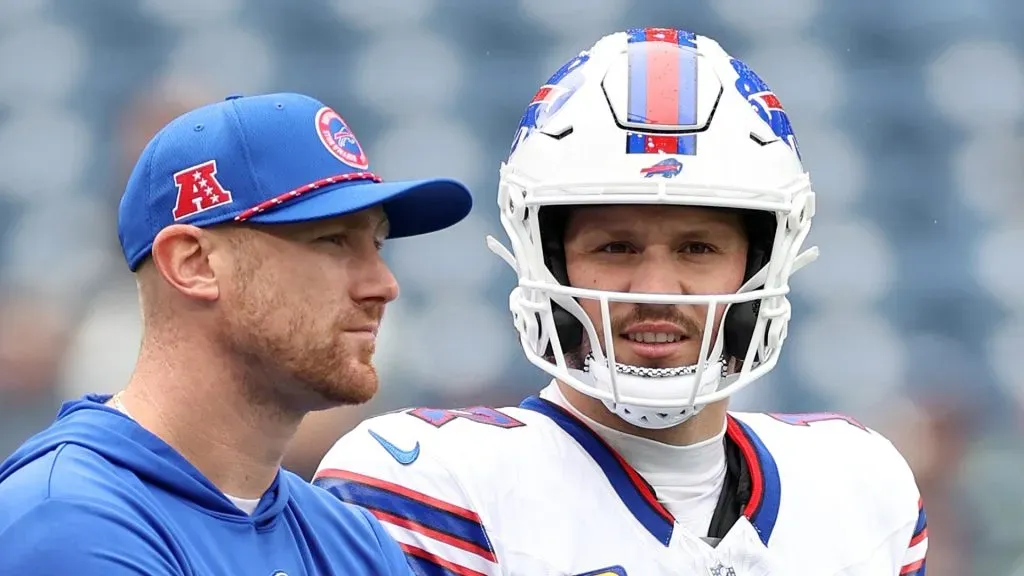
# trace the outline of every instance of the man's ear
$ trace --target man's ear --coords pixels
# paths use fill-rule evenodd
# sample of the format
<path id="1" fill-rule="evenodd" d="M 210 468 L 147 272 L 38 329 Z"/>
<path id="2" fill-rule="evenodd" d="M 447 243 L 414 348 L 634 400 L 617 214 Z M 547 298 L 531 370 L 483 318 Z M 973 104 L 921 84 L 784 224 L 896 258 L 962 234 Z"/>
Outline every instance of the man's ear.
<path id="1" fill-rule="evenodd" d="M 219 286 L 215 271 L 210 264 L 211 239 L 202 229 L 189 225 L 171 225 L 161 230 L 155 238 L 152 249 L 152 259 L 164 280 L 184 295 L 198 300 L 215 301 L 219 296 Z"/>

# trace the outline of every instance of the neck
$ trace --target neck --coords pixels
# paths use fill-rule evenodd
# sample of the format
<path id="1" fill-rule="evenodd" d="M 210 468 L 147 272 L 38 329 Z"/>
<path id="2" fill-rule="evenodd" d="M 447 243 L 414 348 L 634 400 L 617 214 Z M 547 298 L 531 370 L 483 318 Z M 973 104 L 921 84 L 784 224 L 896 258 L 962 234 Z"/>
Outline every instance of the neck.
<path id="1" fill-rule="evenodd" d="M 636 426 L 627 422 L 608 410 L 602 401 L 582 393 L 558 380 L 557 384 L 561 393 L 571 405 L 589 418 L 602 425 L 617 431 L 675 446 L 687 446 L 706 441 L 719 435 L 725 426 L 727 399 L 707 405 L 696 415 L 676 426 L 663 429 L 649 429 Z"/>
<path id="2" fill-rule="evenodd" d="M 148 338 L 144 341 L 134 373 L 120 400 L 139 424 L 174 448 L 224 493 L 241 498 L 260 498 L 273 483 L 288 445 L 304 415 L 287 410 L 268 398 L 258 398 L 254 390 L 266 390 L 245 367 L 231 364 L 232 355 L 219 351 L 217 345 L 206 339 L 180 338 L 172 341 L 192 343 L 184 350 L 182 346 L 168 347 Z"/>

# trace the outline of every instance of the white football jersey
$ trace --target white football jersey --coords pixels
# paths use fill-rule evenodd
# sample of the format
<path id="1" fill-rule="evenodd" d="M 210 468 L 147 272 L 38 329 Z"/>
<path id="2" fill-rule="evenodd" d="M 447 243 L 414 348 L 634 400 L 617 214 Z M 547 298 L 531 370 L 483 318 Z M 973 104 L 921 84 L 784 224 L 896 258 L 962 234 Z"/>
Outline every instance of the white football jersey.
<path id="1" fill-rule="evenodd" d="M 646 481 L 586 424 L 558 405 L 536 396 L 510 408 L 408 409 L 368 419 L 338 441 L 323 460 L 313 481 L 343 500 L 369 509 L 403 547 L 417 575 L 536 575 L 867 576 L 924 576 L 927 541 L 926 518 L 915 481 L 907 463 L 886 438 L 851 419 L 835 414 L 785 415 L 729 412 L 726 439 L 741 455 L 746 498 L 740 518 L 715 546 L 677 524 Z"/>

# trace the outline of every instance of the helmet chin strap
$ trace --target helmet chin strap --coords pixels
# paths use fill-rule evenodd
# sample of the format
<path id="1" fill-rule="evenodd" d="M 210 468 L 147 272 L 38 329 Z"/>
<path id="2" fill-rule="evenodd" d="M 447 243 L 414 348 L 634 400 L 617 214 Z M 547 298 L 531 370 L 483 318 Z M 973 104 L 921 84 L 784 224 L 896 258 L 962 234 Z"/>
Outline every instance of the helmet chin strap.
<path id="1" fill-rule="evenodd" d="M 661 397 L 666 399 L 689 395 L 696 385 L 698 395 L 714 392 L 726 376 L 726 361 L 720 356 L 719 360 L 707 361 L 700 383 L 696 381 L 697 365 L 666 368 L 654 368 L 616 363 L 616 383 L 619 396 L 657 399 Z M 696 405 L 681 407 L 645 407 L 603 400 L 607 409 L 632 425 L 647 429 L 664 429 L 679 425 L 700 412 L 704 405 Z M 591 354 L 585 358 L 583 370 L 569 369 L 570 374 L 581 382 L 612 394 L 612 380 L 607 363 L 599 361 Z"/>

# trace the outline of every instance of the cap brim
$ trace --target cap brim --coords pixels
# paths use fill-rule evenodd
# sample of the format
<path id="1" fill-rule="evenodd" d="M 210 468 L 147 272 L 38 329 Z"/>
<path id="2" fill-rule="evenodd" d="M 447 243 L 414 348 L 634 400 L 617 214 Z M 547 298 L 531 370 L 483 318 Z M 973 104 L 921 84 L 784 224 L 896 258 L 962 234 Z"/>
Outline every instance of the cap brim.
<path id="1" fill-rule="evenodd" d="M 472 207 L 472 196 L 466 185 L 451 179 L 429 179 L 427 180 L 375 183 L 340 183 L 320 190 L 307 196 L 299 196 L 270 210 L 252 216 L 247 221 L 261 223 L 290 223 L 317 220 L 354 213 L 381 204 L 389 220 L 390 238 L 408 237 L 438 231 L 456 224 L 468 215 Z"/>

